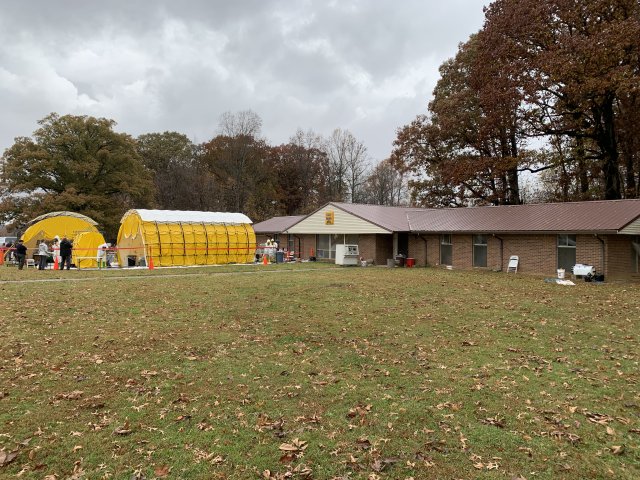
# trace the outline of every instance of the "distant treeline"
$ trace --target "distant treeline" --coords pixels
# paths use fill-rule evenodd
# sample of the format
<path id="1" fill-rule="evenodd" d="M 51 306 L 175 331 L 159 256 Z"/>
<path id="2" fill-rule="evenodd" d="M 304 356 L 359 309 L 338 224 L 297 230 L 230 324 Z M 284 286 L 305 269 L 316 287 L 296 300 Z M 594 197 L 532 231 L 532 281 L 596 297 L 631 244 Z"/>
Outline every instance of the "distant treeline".
<path id="1" fill-rule="evenodd" d="M 260 136 L 262 120 L 252 111 L 222 114 L 217 135 L 205 143 L 195 144 L 185 135 L 177 132 L 149 133 L 136 138 L 114 131 L 115 121 L 104 118 L 51 114 L 39 122 L 40 126 L 31 137 L 17 138 L 13 146 L 5 151 L 1 163 L 0 219 L 18 229 L 34 216 L 53 211 L 68 210 L 88 215 L 99 223 L 109 238 L 115 238 L 121 217 L 128 208 L 154 208 L 180 210 L 226 211 L 245 213 L 256 222 L 278 215 L 306 214 L 331 200 L 392 205 L 402 203 L 407 198 L 404 178 L 386 161 L 373 165 L 365 146 L 348 131 L 337 129 L 327 139 L 312 132 L 297 131 L 286 145 L 271 146 Z"/>

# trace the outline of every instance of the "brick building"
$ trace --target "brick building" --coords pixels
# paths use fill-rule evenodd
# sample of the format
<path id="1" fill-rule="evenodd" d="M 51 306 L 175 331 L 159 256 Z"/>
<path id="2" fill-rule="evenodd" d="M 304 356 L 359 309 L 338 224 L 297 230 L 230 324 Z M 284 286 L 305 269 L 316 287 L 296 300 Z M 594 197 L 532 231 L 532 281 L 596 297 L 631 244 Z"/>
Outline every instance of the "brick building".
<path id="1" fill-rule="evenodd" d="M 510 256 L 519 256 L 518 272 L 554 275 L 558 268 L 565 268 L 569 273 L 575 264 L 591 265 L 608 279 L 637 277 L 640 272 L 640 200 L 617 200 L 510 206 L 492 206 L 452 209 L 428 209 L 351 204 L 331 202 L 307 216 L 277 217 L 253 226 L 260 244 L 270 236 L 280 240 L 280 247 L 294 252 L 299 259 L 314 256 L 319 260 L 330 261 L 335 258 L 335 245 L 340 244 L 357 244 L 362 257 L 381 265 L 401 254 L 414 259 L 418 266 L 449 266 L 453 268 L 506 270 Z"/>

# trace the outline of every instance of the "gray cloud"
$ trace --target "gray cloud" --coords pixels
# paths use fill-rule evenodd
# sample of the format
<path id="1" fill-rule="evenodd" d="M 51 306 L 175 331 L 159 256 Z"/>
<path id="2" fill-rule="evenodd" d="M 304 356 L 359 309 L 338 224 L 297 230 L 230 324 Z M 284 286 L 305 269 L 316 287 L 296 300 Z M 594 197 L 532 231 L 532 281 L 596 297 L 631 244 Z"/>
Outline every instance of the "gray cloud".
<path id="1" fill-rule="evenodd" d="M 12 144 L 14 137 L 29 135 L 37 128 L 37 121 L 51 112 L 108 117 L 118 121 L 118 129 L 134 135 L 154 131 L 177 130 L 200 142 L 214 136 L 220 116 L 225 111 L 253 110 L 263 118 L 263 134 L 272 145 L 284 142 L 300 128 L 328 136 L 334 128 L 348 129 L 367 146 L 372 158 L 379 160 L 389 155 L 396 129 L 425 111 L 442 61 L 455 54 L 457 45 L 482 26 L 482 3 L 465 0 L 416 0 L 264 1 L 260 0 L 229 2 L 200 0 L 139 2 L 125 1 L 96 2 L 39 0 L 26 2 L 7 2 L 0 13 L 0 152 Z"/>

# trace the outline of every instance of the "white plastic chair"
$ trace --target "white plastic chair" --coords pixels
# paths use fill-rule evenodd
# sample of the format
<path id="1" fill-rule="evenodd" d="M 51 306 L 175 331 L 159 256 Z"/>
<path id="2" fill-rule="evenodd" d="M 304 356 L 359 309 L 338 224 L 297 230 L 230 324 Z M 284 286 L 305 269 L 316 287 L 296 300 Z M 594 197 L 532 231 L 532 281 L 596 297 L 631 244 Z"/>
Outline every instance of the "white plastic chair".
<path id="1" fill-rule="evenodd" d="M 516 273 L 517 273 L 518 266 L 519 260 L 519 256 L 515 255 L 514 255 L 510 257 L 507 270 L 507 273 L 511 272 Z"/>

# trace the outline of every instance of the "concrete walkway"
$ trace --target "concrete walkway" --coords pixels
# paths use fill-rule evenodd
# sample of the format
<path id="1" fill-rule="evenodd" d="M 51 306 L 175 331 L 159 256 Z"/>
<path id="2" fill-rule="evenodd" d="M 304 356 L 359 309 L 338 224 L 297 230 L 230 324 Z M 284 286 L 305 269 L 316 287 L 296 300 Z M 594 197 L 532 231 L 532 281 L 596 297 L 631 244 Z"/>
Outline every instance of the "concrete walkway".
<path id="1" fill-rule="evenodd" d="M 262 274 L 272 274 L 288 272 L 291 273 L 299 273 L 313 271 L 321 271 L 332 270 L 335 268 L 329 267 L 322 268 L 294 269 L 278 269 L 258 270 L 247 272 L 236 271 L 232 272 L 180 273 L 158 273 L 147 275 L 121 275 L 97 276 L 77 278 L 70 277 L 66 278 L 42 279 L 8 280 L 1 280 L 0 284 L 19 284 L 36 283 L 59 282 L 82 282 L 114 280 L 129 280 L 152 279 L 164 279 L 169 278 L 192 277 L 217 276 L 245 275 Z"/>

